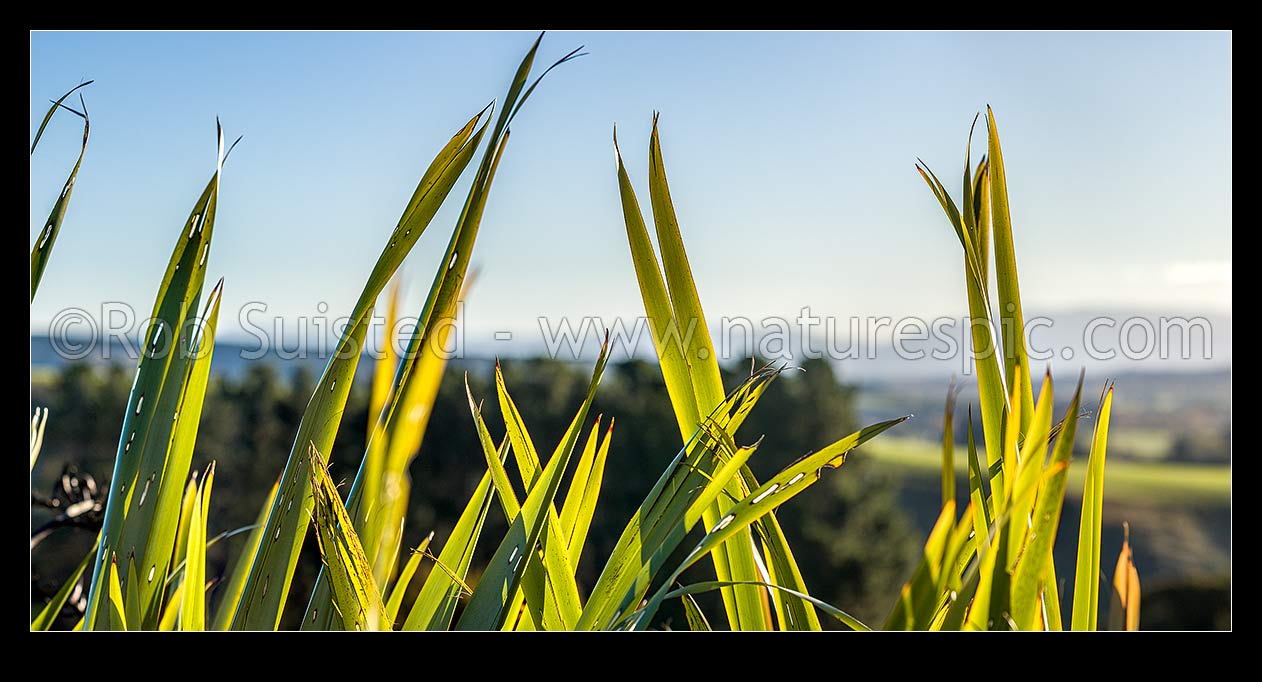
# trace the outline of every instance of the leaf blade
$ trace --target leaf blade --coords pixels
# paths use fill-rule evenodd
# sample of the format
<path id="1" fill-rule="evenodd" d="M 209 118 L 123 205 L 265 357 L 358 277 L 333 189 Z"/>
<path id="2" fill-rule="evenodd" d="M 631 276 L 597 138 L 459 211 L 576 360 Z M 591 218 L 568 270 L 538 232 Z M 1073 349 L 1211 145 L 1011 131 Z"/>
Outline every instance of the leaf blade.
<path id="1" fill-rule="evenodd" d="M 279 477 L 272 485 L 264 500 L 254 521 L 252 529 L 235 563 L 212 622 L 212 630 L 225 631 L 230 629 L 232 618 L 240 601 L 250 569 L 250 562 L 264 538 L 267 516 L 279 490 L 280 482 Z"/>
<path id="2" fill-rule="evenodd" d="M 329 476 L 324 461 L 313 445 L 309 450 L 316 528 L 321 556 L 329 573 L 334 605 L 341 615 L 344 629 L 350 631 L 392 629 L 368 561 L 336 488 Z"/>
<path id="3" fill-rule="evenodd" d="M 201 631 L 205 629 L 205 590 L 207 531 L 207 518 L 215 468 L 213 461 L 206 472 L 194 502 L 193 513 L 188 535 L 181 600 L 178 621 L 178 629 L 184 631 Z"/>
<path id="4" fill-rule="evenodd" d="M 485 125 L 473 132 L 481 117 L 479 112 L 454 135 L 431 163 L 419 185 L 413 203 L 391 235 L 369 278 L 331 358 L 303 415 L 282 475 L 281 491 L 269 514 L 265 539 L 254 559 L 245 590 L 233 622 L 233 629 L 276 629 L 288 595 L 291 581 L 312 509 L 311 479 L 302 472 L 308 458 L 304 453 L 308 445 L 314 444 L 317 451 L 328 451 L 336 435 L 367 330 L 367 315 L 372 303 L 431 220 L 471 158 L 485 130 Z M 299 505 L 284 506 L 286 498 Z"/>
<path id="5" fill-rule="evenodd" d="M 597 362 L 582 405 L 563 442 L 547 463 L 539 481 L 523 503 L 521 513 L 513 523 L 494 555 L 489 566 L 470 598 L 465 610 L 457 624 L 457 629 L 488 630 L 501 628 L 508 615 L 505 608 L 520 585 L 526 569 L 534 558 L 534 550 L 540 542 L 549 520 L 547 509 L 551 506 L 578 436 L 578 426 L 584 422 L 609 356 L 609 343 L 607 337 Z"/>
<path id="6" fill-rule="evenodd" d="M 1096 630 L 1099 609 L 1098 600 L 1100 568 L 1100 553 L 1103 494 L 1107 440 L 1113 392 L 1113 386 L 1109 384 L 1102 395 L 1091 445 L 1082 500 L 1071 626 L 1072 630 Z"/>

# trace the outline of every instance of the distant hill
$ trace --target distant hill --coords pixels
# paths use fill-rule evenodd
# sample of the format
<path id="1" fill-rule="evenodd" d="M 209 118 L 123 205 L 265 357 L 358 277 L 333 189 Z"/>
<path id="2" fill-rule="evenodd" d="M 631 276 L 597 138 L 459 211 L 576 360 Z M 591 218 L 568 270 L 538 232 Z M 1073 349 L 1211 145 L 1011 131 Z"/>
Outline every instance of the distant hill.
<path id="1" fill-rule="evenodd" d="M 1109 380 L 1116 382 L 1109 439 L 1109 457 L 1212 462 L 1230 462 L 1231 408 L 1231 369 L 1162 371 L 1154 364 L 1147 371 L 1110 372 L 1105 366 L 1086 370 L 1081 406 L 1092 420 L 1102 388 Z M 908 434 L 940 442 L 944 405 L 950 377 L 933 378 L 907 377 L 848 379 L 857 387 L 857 408 L 864 423 L 913 413 L 916 417 L 901 427 Z M 959 379 L 961 388 L 957 400 L 955 432 L 959 441 L 967 434 L 967 407 L 974 407 L 975 433 L 980 434 L 980 424 L 976 421 L 977 388 L 974 376 Z M 1058 363 L 1058 370 L 1053 376 L 1058 417 L 1066 409 L 1079 376 Z M 1078 448 L 1085 450 L 1091 439 L 1088 432 L 1078 438 Z M 1035 373 L 1034 380 L 1041 381 L 1041 376 Z"/>
<path id="2" fill-rule="evenodd" d="M 1030 348 L 1053 353 L 1050 357 L 1032 360 L 1032 366 L 1040 370 L 1049 363 L 1055 371 L 1074 372 L 1082 368 L 1094 376 L 1145 373 L 1203 372 L 1230 369 L 1232 353 L 1232 319 L 1230 315 L 1210 314 L 1101 311 L 1065 311 L 1045 315 L 1037 327 L 1032 327 L 1037 311 L 1026 311 L 1026 324 L 1032 326 Z M 907 341 L 902 346 L 909 354 L 924 350 L 926 357 L 915 359 L 900 356 L 889 341 L 878 342 L 875 353 L 862 352 L 859 358 L 841 360 L 838 365 L 845 376 L 877 379 L 938 377 L 947 380 L 952 374 L 961 375 L 973 372 L 968 356 L 967 327 L 960 323 L 946 329 L 947 334 L 964 352 L 947 359 L 935 359 L 929 352 L 944 345 L 932 339 L 923 342 Z M 1195 326 L 1186 333 L 1188 344 L 1186 351 L 1180 342 L 1182 320 L 1204 320 L 1210 331 L 1207 345 L 1203 326 Z M 1165 319 L 1166 341 L 1160 345 L 1153 339 L 1153 352 L 1143 353 L 1148 325 L 1158 337 Z M 1124 328 L 1129 329 L 1131 340 L 1126 348 L 1119 342 Z M 1088 350 L 1084 337 L 1092 337 L 1092 348 Z M 1158 351 L 1165 348 L 1164 358 Z"/>
<path id="3" fill-rule="evenodd" d="M 1228 314 L 1199 315 L 1209 326 L 1208 358 L 1203 330 L 1190 331 L 1189 358 L 1183 358 L 1183 344 L 1168 341 L 1166 358 L 1153 351 L 1138 360 L 1126 357 L 1118 341 L 1123 325 L 1131 321 L 1132 349 L 1142 350 L 1145 325 L 1160 331 L 1163 317 L 1170 320 L 1198 318 L 1198 314 L 1105 311 L 1064 311 L 1046 315 L 1039 327 L 1032 332 L 1031 348 L 1053 352 L 1050 358 L 1032 360 L 1036 370 L 1050 363 L 1057 372 L 1075 373 L 1084 367 L 1091 376 L 1129 375 L 1143 373 L 1199 373 L 1230 370 L 1232 317 Z M 933 338 L 915 340 L 916 330 L 906 330 L 897 351 L 891 338 L 890 323 L 881 326 L 867 319 L 861 321 L 860 340 L 815 338 L 804 346 L 799 328 L 790 326 L 784 343 L 767 344 L 765 348 L 784 349 L 781 358 L 795 365 L 811 354 L 802 352 L 805 347 L 817 354 L 825 349 L 844 378 L 856 380 L 934 380 L 945 384 L 953 374 L 964 376 L 972 372 L 967 329 L 962 319 L 938 330 Z M 309 367 L 318 373 L 327 360 L 305 352 L 271 350 L 257 359 L 257 341 L 237 342 L 224 333 L 218 341 L 213 371 L 235 374 L 257 361 Z M 513 331 L 511 344 L 489 341 L 494 336 L 470 329 L 466 334 L 465 357 L 475 364 L 498 355 L 509 357 L 531 357 L 547 355 L 548 345 L 538 329 Z M 45 334 L 31 334 L 32 367 L 53 367 L 65 361 Z M 747 340 L 742 333 L 725 346 L 717 328 L 710 330 L 718 352 L 736 359 L 747 356 L 749 348 L 764 349 L 758 340 Z M 115 339 L 112 344 L 95 346 L 83 360 L 94 363 L 116 361 L 135 363 L 135 358 L 128 359 L 122 344 Z M 579 356 L 590 363 L 599 351 L 599 334 L 588 336 Z M 640 338 L 635 348 L 636 355 L 651 360 L 652 348 L 648 338 Z M 1094 321 L 1100 321 L 1092 334 L 1095 348 L 1089 353 L 1083 337 Z M 933 352 L 948 347 L 948 337 L 957 350 L 948 357 L 934 357 Z M 838 320 L 836 327 L 843 336 L 850 335 L 850 320 Z M 614 361 L 627 357 L 615 336 Z M 875 329 L 875 343 L 868 344 L 866 324 Z M 1167 330 L 1167 338 L 1176 339 L 1180 333 L 1177 327 Z M 567 344 L 560 353 L 566 358 L 573 357 Z M 1027 325 L 1035 320 L 1036 311 L 1028 311 Z M 1112 358 L 1099 357 L 1112 351 Z M 930 325 L 934 318 L 923 317 Z"/>
<path id="4" fill-rule="evenodd" d="M 258 364 L 269 364 L 283 369 L 282 376 L 303 367 L 317 378 L 329 360 L 314 353 L 301 353 L 271 350 L 260 354 L 257 345 L 247 345 L 217 340 L 211 367 L 212 373 L 238 378 L 246 373 L 251 366 Z M 67 354 L 59 351 L 47 335 L 31 335 L 31 367 L 33 371 L 59 368 L 69 362 L 82 362 L 94 365 L 120 364 L 126 366 L 134 366 L 138 359 L 128 352 L 127 346 L 116 340 L 112 344 L 94 346 L 80 358 L 78 353 Z M 461 362 L 462 366 L 473 370 L 493 368 L 494 359 L 470 358 Z M 365 355 L 357 369 L 356 381 L 370 377 L 373 360 Z M 74 344 L 84 344 L 86 340 L 76 339 Z"/>

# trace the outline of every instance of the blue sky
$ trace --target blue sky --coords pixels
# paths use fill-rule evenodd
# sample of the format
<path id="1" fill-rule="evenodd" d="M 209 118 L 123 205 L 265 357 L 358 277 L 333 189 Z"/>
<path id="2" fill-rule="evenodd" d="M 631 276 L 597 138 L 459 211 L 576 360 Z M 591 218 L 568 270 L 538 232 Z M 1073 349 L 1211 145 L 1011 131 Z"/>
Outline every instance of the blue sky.
<path id="1" fill-rule="evenodd" d="M 792 315 L 805 305 L 832 315 L 963 314 L 964 292 L 959 242 L 913 166 L 919 156 L 955 187 L 970 120 L 990 102 L 1003 138 L 1026 311 L 1133 309 L 1177 313 L 1231 313 L 1231 34 L 1222 33 L 693 33 L 549 32 L 538 61 L 547 63 L 583 43 L 591 54 L 553 72 L 517 118 L 474 255 L 481 274 L 465 310 L 471 329 L 536 329 L 536 316 L 639 315 L 641 308 L 617 198 L 611 139 L 615 121 L 627 166 L 644 200 L 651 112 L 659 109 L 664 155 L 684 236 L 707 315 Z M 121 300 L 147 314 L 176 235 L 214 164 L 214 119 L 221 116 L 228 136 L 245 135 L 225 170 L 210 275 L 226 277 L 225 311 L 259 300 L 283 318 L 349 311 L 418 177 L 440 146 L 467 117 L 502 93 L 533 32 L 449 33 L 38 33 L 31 34 L 30 136 L 52 99 L 83 78 L 94 130 L 65 224 L 31 314 L 32 331 L 41 331 L 59 310 Z M 31 162 L 30 234 L 32 244 L 78 149 L 77 119 L 58 116 Z M 469 176 L 405 263 L 406 306 L 419 308 Z"/>

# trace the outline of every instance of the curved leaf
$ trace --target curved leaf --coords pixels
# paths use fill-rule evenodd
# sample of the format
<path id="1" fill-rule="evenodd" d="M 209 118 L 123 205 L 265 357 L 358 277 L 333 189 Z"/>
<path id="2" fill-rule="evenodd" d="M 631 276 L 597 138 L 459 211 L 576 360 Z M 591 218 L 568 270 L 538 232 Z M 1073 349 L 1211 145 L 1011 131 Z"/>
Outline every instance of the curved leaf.
<path id="1" fill-rule="evenodd" d="M 173 466 L 167 471 L 167 462 L 189 365 L 198 342 L 189 318 L 196 310 L 204 284 L 210 244 L 214 232 L 219 183 L 225 151 L 221 126 L 218 130 L 219 155 L 216 170 L 195 205 L 188 220 L 183 223 L 157 295 L 128 403 L 110 482 L 111 490 L 106 501 L 98 566 L 110 552 L 139 554 L 138 566 L 156 566 L 145 554 L 156 509 L 155 499 L 179 501 L 188 477 L 188 467 Z M 144 622 L 155 624 L 157 614 L 154 584 L 147 580 L 142 583 L 142 599 L 145 604 Z M 98 609 L 103 593 L 94 589 L 89 595 L 85 620 L 87 630 L 102 623 Z M 175 515 L 172 507 L 164 506 L 164 521 Z"/>
<path id="2" fill-rule="evenodd" d="M 316 535 L 322 560 L 328 572 L 335 607 L 342 619 L 344 629 L 349 631 L 368 630 L 390 630 L 391 625 L 367 559 L 347 513 L 327 471 L 326 465 L 313 445 L 309 451 L 309 465 L 312 481 Z"/>
<path id="3" fill-rule="evenodd" d="M 429 166 L 400 222 L 391 235 L 369 278 L 331 358 L 304 413 L 283 473 L 280 492 L 269 514 L 264 539 L 253 561 L 243 596 L 233 620 L 233 629 L 275 629 L 282 613 L 311 512 L 310 476 L 302 472 L 308 458 L 304 453 L 312 445 L 319 451 L 327 452 L 333 443 L 347 401 L 368 325 L 368 312 L 381 290 L 429 223 L 471 158 L 486 127 L 474 130 L 483 114 L 472 117 L 449 141 Z"/>

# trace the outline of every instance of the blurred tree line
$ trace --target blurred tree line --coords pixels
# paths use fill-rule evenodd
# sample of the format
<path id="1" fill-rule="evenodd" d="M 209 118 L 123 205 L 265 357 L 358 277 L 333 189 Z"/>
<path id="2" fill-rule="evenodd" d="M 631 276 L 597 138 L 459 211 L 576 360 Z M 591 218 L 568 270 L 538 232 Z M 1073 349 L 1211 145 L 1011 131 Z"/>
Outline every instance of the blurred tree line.
<path id="1" fill-rule="evenodd" d="M 889 471 L 855 458 L 777 512 L 812 593 L 875 625 L 882 622 L 904 580 L 910 575 L 922 540 L 899 505 L 898 488 Z M 306 366 L 256 362 L 237 376 L 212 376 L 198 435 L 193 470 L 201 470 L 213 459 L 217 461 L 209 534 L 251 525 L 267 490 L 281 472 L 316 379 Z M 586 548 L 577 568 L 581 590 L 590 589 L 629 517 L 682 444 L 658 366 L 641 360 L 610 365 L 600 386 L 593 412 L 617 419 L 603 486 Z M 435 531 L 434 548 L 439 548 L 485 468 L 465 396 L 465 374 L 493 432 L 503 433 L 489 362 L 453 362 L 445 376 L 421 449 L 411 469 L 413 484 L 403 545 L 413 548 L 429 531 Z M 33 492 L 48 493 L 67 464 L 96 479 L 98 490 L 106 491 L 134 368 L 71 363 L 32 384 L 32 403 L 51 410 L 42 453 L 33 477 Z M 763 480 L 793 460 L 855 430 L 853 389 L 840 382 L 827 362 L 814 359 L 778 378 L 736 435 L 741 444 L 766 436 L 750 465 Z M 591 367 L 545 359 L 521 359 L 502 361 L 507 384 L 542 454 L 551 452 L 580 404 Z M 68 528 L 56 531 L 32 550 L 33 609 L 53 593 L 90 547 L 94 532 Z M 368 424 L 367 382 L 356 382 L 332 452 L 333 479 L 351 482 L 362 457 Z M 306 542 L 282 627 L 296 627 L 320 563 L 314 540 Z M 245 536 L 238 535 L 211 547 L 207 576 L 222 575 L 237 558 Z M 475 561 L 488 559 L 505 528 L 502 514 L 492 510 Z M 733 389 L 750 369 L 747 361 L 724 373 L 725 386 Z M 664 609 L 665 626 L 684 627 L 681 613 Z M 33 529 L 52 515 L 33 506 Z M 703 580 L 711 569 L 704 561 L 688 579 Z M 719 613 L 718 596 L 708 594 L 708 612 Z"/>

